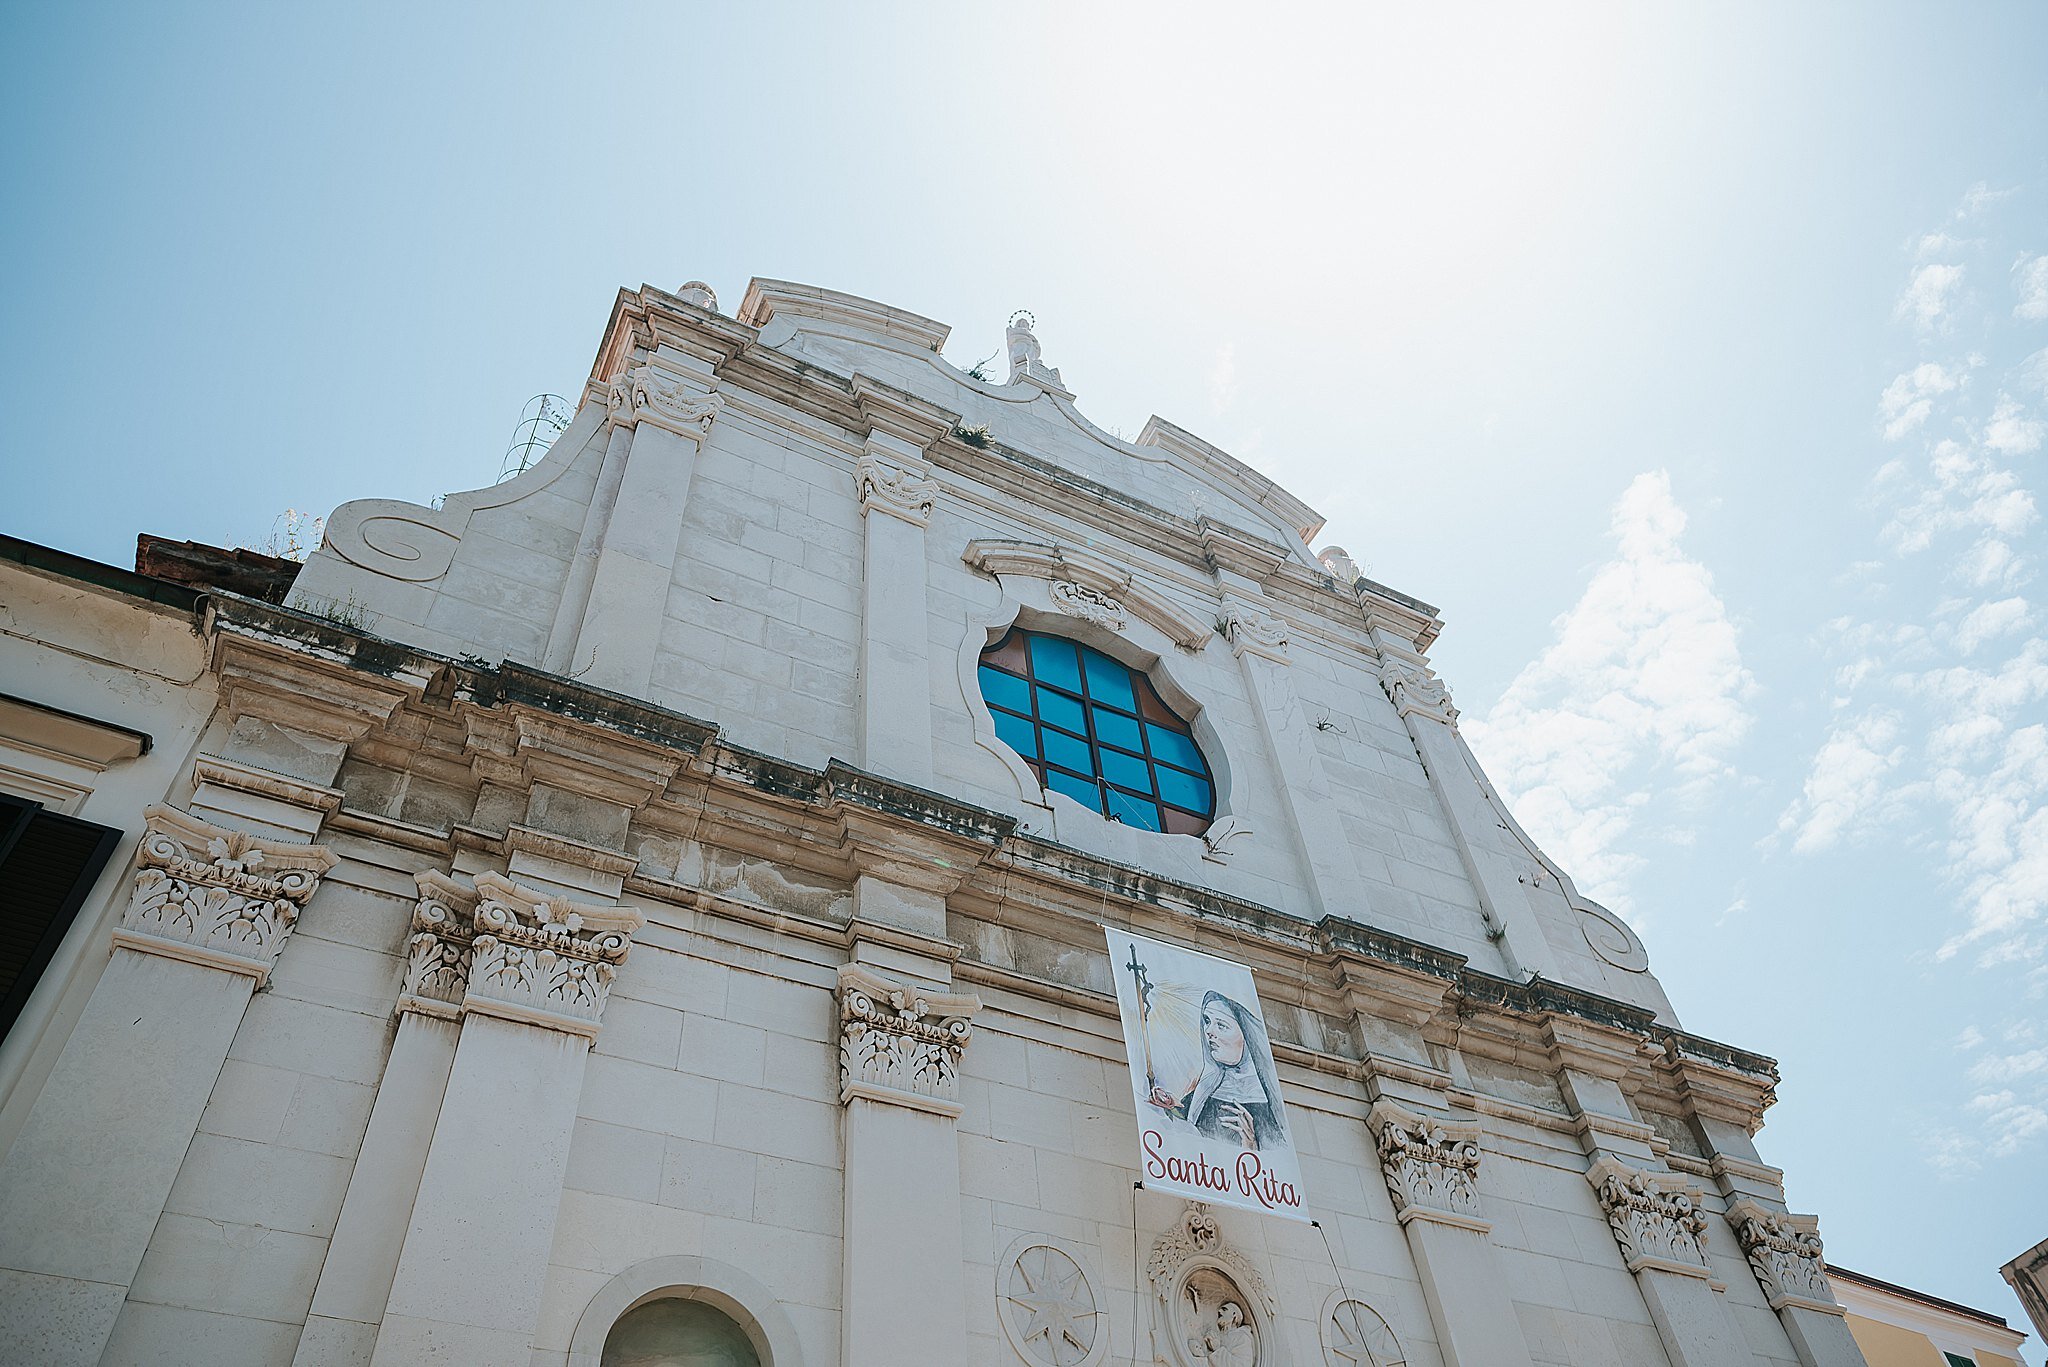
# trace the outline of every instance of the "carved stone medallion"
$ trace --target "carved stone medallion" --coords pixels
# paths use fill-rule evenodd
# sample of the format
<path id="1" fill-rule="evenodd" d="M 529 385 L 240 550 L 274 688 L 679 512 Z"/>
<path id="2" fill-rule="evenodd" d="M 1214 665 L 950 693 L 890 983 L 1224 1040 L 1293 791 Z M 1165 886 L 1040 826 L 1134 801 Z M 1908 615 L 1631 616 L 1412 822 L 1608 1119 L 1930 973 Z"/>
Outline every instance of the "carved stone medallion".
<path id="1" fill-rule="evenodd" d="M 1156 1362 L 1175 1367 L 1269 1367 L 1278 1359 L 1268 1347 L 1277 1306 L 1261 1274 L 1245 1255 L 1226 1242 L 1214 1213 L 1203 1203 L 1189 1202 L 1178 1221 L 1156 1240 L 1147 1269 L 1153 1290 L 1153 1346 Z"/>
<path id="2" fill-rule="evenodd" d="M 1015 1352 L 1026 1361 L 1046 1367 L 1093 1367 L 1106 1354 L 1109 1336 L 1107 1322 L 1081 1254 L 1063 1241 L 1044 1235 L 1025 1235 L 1015 1241 L 997 1262 L 998 1317 Z"/>
<path id="3" fill-rule="evenodd" d="M 1326 1363 L 1331 1367 L 1405 1367 L 1405 1353 L 1391 1329 L 1380 1315 L 1366 1302 L 1339 1291 L 1332 1293 L 1325 1305 L 1321 1321 L 1321 1339 Z"/>

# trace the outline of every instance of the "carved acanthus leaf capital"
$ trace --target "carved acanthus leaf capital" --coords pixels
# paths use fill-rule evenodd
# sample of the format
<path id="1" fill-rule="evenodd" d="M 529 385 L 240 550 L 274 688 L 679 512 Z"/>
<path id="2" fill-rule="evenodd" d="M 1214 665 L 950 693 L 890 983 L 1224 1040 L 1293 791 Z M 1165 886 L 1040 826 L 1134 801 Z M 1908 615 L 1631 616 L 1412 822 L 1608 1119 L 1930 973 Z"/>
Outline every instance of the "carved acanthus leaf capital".
<path id="1" fill-rule="evenodd" d="M 479 874 L 470 970 L 463 1000 L 464 1012 L 491 1015 L 591 1037 L 597 1034 L 611 983 L 630 946 L 630 936 L 644 924 L 644 917 L 632 909 L 587 905 L 520 886 L 500 874 Z"/>
<path id="2" fill-rule="evenodd" d="M 895 461 L 871 449 L 861 456 L 855 465 L 854 480 L 863 514 L 878 511 L 901 519 L 919 527 L 927 526 L 937 495 L 937 484 L 929 478 L 929 467 Z"/>
<path id="3" fill-rule="evenodd" d="M 1460 714 L 1451 702 L 1446 685 L 1424 664 L 1390 656 L 1382 660 L 1380 678 L 1383 689 L 1401 717 L 1417 714 L 1448 725 L 1454 724 Z"/>
<path id="4" fill-rule="evenodd" d="M 213 825 L 172 807 L 147 807 L 131 900 L 114 938 L 115 944 L 251 976 L 260 984 L 268 976 L 297 917 L 336 858 L 324 847 L 267 840 Z"/>
<path id="5" fill-rule="evenodd" d="M 1630 1272 L 1655 1269 L 1712 1279 L 1705 1241 L 1708 1222 L 1700 1192 L 1679 1174 L 1639 1170 L 1610 1158 L 1596 1160 L 1588 1175 Z"/>
<path id="6" fill-rule="evenodd" d="M 416 875 L 419 897 L 414 909 L 403 985 L 396 1009 L 400 1014 L 410 1011 L 446 1019 L 456 1019 L 465 998 L 469 976 L 477 892 L 443 874 L 429 870 Z"/>
<path id="7" fill-rule="evenodd" d="M 1485 1232 L 1491 1226 L 1483 1217 L 1477 1182 L 1481 1158 L 1482 1127 L 1476 1122 L 1461 1122 L 1420 1116 L 1384 1099 L 1376 1104 L 1368 1116 L 1369 1127 L 1374 1131 L 1384 1176 L 1402 1224 L 1421 1218 Z"/>
<path id="8" fill-rule="evenodd" d="M 1727 1216 L 1772 1310 L 1793 1306 L 1834 1314 L 1842 1313 L 1828 1280 L 1817 1218 L 1777 1211 L 1745 1197 L 1730 1204 Z"/>
<path id="9" fill-rule="evenodd" d="M 851 963 L 840 968 L 841 1042 L 841 1102 L 863 1097 L 955 1117 L 960 1113 L 959 1068 L 980 1002 L 974 995 L 940 994 L 896 983 Z"/>
<path id="10" fill-rule="evenodd" d="M 634 426 L 643 421 L 693 440 L 700 440 L 709 430 L 726 403 L 720 394 L 697 389 L 677 380 L 668 379 L 649 365 L 643 365 L 624 370 L 610 382 L 606 395 L 609 421 L 616 426 Z"/>
<path id="11" fill-rule="evenodd" d="M 1226 600 L 1222 605 L 1217 628 L 1229 639 L 1234 654 L 1240 657 L 1250 654 L 1281 663 L 1289 662 L 1288 647 L 1291 635 L 1285 622 L 1263 609 L 1238 600 Z"/>

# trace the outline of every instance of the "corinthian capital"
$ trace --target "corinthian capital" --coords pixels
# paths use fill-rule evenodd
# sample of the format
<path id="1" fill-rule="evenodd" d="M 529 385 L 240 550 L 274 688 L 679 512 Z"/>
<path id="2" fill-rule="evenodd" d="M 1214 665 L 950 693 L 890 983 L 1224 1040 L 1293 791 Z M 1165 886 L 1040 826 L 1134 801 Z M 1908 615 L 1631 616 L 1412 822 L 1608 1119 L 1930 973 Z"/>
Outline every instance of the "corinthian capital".
<path id="1" fill-rule="evenodd" d="M 877 511 L 899 518 L 919 527 L 927 526 L 937 493 L 937 484 L 927 477 L 929 469 L 920 463 L 899 462 L 870 448 L 855 464 L 854 479 L 863 514 Z"/>
<path id="2" fill-rule="evenodd" d="M 1447 724 L 1454 724 L 1459 714 L 1451 703 L 1447 686 L 1423 664 L 1389 656 L 1381 663 L 1380 678 L 1382 687 L 1402 718 L 1413 713 Z"/>
<path id="3" fill-rule="evenodd" d="M 971 1033 L 971 1018 L 981 1005 L 977 996 L 934 993 L 898 984 L 851 963 L 840 969 L 842 1103 L 861 1097 L 951 1116 L 959 1115 L 959 1066 Z"/>
<path id="4" fill-rule="evenodd" d="M 1234 654 L 1242 656 L 1248 653 L 1282 663 L 1288 663 L 1289 631 L 1284 621 L 1258 607 L 1233 599 L 1227 599 L 1222 606 L 1217 628 L 1229 639 Z"/>
<path id="5" fill-rule="evenodd" d="M 213 825 L 174 808 L 155 805 L 147 808 L 131 900 L 113 940 L 115 944 L 253 977 L 260 984 L 267 978 L 295 921 L 336 858 L 324 847 L 265 840 Z"/>
<path id="6" fill-rule="evenodd" d="M 420 895 L 414 910 L 403 986 L 396 1010 L 401 1013 L 412 1011 L 445 1019 L 456 1019 L 465 996 L 469 975 L 477 892 L 438 872 L 428 871 L 415 875 Z"/>
<path id="7" fill-rule="evenodd" d="M 1367 1122 L 1376 1135 L 1383 1172 L 1401 1223 L 1425 1219 L 1485 1232 L 1491 1227 L 1482 1215 L 1476 1179 L 1481 1160 L 1481 1127 L 1475 1122 L 1460 1122 L 1421 1117 L 1389 1101 L 1380 1101 L 1370 1112 Z"/>
<path id="8" fill-rule="evenodd" d="M 1745 1197 L 1730 1204 L 1728 1218 L 1772 1310 L 1793 1306 L 1835 1314 L 1842 1313 L 1829 1285 L 1816 1218 L 1773 1210 Z"/>
<path id="9" fill-rule="evenodd" d="M 1652 1268 L 1711 1279 L 1711 1272 L 1705 1241 L 1707 1222 L 1700 1192 L 1677 1174 L 1639 1170 L 1609 1158 L 1597 1160 L 1588 1174 L 1630 1273 Z"/>
<path id="10" fill-rule="evenodd" d="M 694 440 L 702 439 L 721 412 L 725 402 L 719 393 L 695 389 L 679 380 L 669 380 L 649 365 L 643 365 L 620 372 L 610 383 L 606 396 L 609 421 L 616 426 L 634 426 L 643 421 Z"/>
<path id="11" fill-rule="evenodd" d="M 500 875 L 488 873 L 476 877 L 477 900 L 469 972 L 462 1003 L 463 1012 L 495 1016 L 589 1037 L 597 1035 L 610 985 L 630 946 L 630 936 L 645 923 L 636 910 L 585 905 L 523 887 Z"/>

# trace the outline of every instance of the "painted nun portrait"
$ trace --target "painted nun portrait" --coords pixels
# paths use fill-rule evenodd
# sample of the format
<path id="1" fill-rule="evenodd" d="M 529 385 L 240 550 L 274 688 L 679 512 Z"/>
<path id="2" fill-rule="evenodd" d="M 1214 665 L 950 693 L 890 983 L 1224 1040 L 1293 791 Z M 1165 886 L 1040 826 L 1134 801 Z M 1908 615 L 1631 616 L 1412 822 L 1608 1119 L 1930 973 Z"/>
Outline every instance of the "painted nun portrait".
<path id="1" fill-rule="evenodd" d="M 1162 984 L 1154 990 L 1146 1025 L 1155 1066 L 1150 1101 L 1155 1108 L 1192 1124 L 1203 1135 L 1232 1142 L 1245 1149 L 1263 1149 L 1287 1141 L 1278 1101 L 1280 1094 L 1265 1027 L 1257 1014 L 1221 992 L 1204 992 L 1195 1011 L 1186 1012 L 1194 994 L 1177 984 Z"/>

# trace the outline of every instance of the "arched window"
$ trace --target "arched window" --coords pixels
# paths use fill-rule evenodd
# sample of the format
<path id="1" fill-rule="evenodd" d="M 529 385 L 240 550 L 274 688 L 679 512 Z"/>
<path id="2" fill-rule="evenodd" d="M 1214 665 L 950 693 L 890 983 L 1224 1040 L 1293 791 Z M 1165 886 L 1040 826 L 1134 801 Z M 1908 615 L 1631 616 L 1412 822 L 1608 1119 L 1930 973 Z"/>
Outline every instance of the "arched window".
<path id="1" fill-rule="evenodd" d="M 1023 757 L 1043 784 L 1123 824 L 1166 833 L 1198 835 L 1209 827 L 1215 808 L 1213 777 L 1185 721 L 1165 704 L 1147 676 L 1092 648 L 1061 637 L 1014 628 L 980 655 L 979 680 L 999 738 Z"/>
<path id="2" fill-rule="evenodd" d="M 669 1297 L 646 1302 L 619 1318 L 605 1339 L 601 1360 L 602 1367 L 761 1367 L 761 1360 L 748 1336 L 734 1320 L 704 1301 Z"/>

